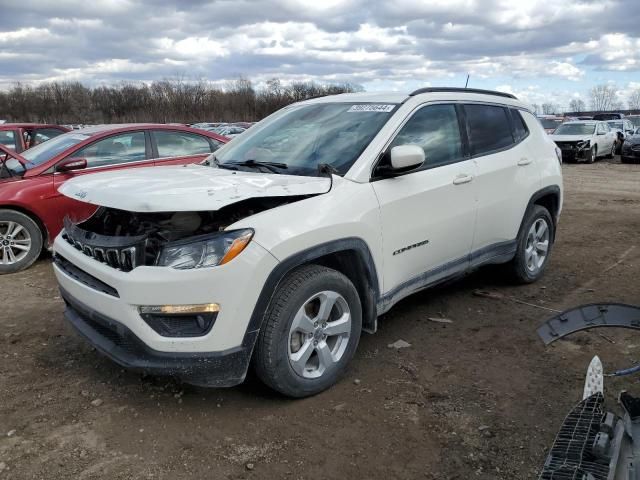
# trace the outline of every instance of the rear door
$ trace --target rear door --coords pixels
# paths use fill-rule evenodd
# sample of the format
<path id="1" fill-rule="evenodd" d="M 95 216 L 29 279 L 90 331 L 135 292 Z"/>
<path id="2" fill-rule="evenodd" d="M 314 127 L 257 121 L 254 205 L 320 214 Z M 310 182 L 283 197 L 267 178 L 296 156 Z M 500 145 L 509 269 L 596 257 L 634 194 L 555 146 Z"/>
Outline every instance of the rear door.
<path id="1" fill-rule="evenodd" d="M 52 208 L 56 208 L 59 213 L 60 222 L 68 214 L 76 221 L 86 218 L 94 212 L 95 208 L 88 204 L 70 199 L 64 196 L 58 192 L 59 187 L 66 181 L 81 175 L 126 168 L 146 167 L 154 165 L 151 155 L 151 150 L 148 132 L 141 130 L 115 134 L 95 141 L 78 150 L 69 154 L 64 160 L 72 158 L 83 158 L 87 160 L 87 168 L 68 172 L 54 172 L 54 186 L 55 192 L 52 200 Z"/>
<path id="2" fill-rule="evenodd" d="M 201 161 L 223 144 L 209 137 L 191 132 L 170 130 L 154 130 L 152 133 L 152 141 L 155 165 L 178 165 L 196 163 Z"/>
<path id="3" fill-rule="evenodd" d="M 389 152 L 393 146 L 412 144 L 421 146 L 425 152 L 426 160 L 422 168 L 414 172 L 391 178 L 375 178 L 375 170 L 372 186 L 379 200 L 382 224 L 384 287 L 386 294 L 393 300 L 400 298 L 424 286 L 465 270 L 468 265 L 468 256 L 472 242 L 476 211 L 474 184 L 476 169 L 473 161 L 468 156 L 456 105 L 444 103 L 424 106 L 415 111 L 385 150 L 380 163 L 384 165 L 389 162 Z"/>
<path id="4" fill-rule="evenodd" d="M 464 109 L 466 120 L 471 154 L 477 165 L 476 187 L 478 196 L 478 206 L 477 221 L 471 256 L 472 265 L 481 263 L 491 258 L 507 253 L 513 249 L 524 211 L 533 192 L 539 189 L 541 178 L 540 170 L 536 166 L 536 152 L 531 150 L 528 144 L 532 142 L 545 140 L 535 138 L 540 135 L 547 135 L 539 128 L 535 129 L 528 127 L 523 116 L 528 114 L 535 123 L 535 118 L 529 113 L 499 105 L 481 104 L 465 104 Z"/>

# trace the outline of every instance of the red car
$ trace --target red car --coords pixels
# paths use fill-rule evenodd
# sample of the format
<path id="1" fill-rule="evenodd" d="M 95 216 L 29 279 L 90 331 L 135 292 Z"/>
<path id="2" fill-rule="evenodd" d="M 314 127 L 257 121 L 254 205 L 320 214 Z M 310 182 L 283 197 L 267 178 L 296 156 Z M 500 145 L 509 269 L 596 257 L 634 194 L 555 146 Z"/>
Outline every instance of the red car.
<path id="1" fill-rule="evenodd" d="M 0 145 L 19 153 L 43 142 L 70 131 L 70 129 L 59 125 L 26 123 L 5 123 L 0 125 Z"/>
<path id="2" fill-rule="evenodd" d="M 37 259 L 43 247 L 51 244 L 62 228 L 65 214 L 77 220 L 89 217 L 95 210 L 91 205 L 70 199 L 58 193 L 59 186 L 73 176 L 115 169 L 198 163 L 229 140 L 225 137 L 212 133 L 181 126 L 152 124 L 132 124 L 128 125 L 102 125 L 66 133 L 27 150 L 20 154 L 0 145 L 0 274 L 14 272 L 27 268 Z"/>

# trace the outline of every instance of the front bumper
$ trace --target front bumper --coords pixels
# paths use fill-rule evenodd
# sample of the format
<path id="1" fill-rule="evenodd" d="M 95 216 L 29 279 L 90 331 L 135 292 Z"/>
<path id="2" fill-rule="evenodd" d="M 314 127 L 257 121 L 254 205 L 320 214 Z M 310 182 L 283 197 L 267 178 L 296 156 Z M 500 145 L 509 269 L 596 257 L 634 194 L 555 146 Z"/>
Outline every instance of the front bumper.
<path id="1" fill-rule="evenodd" d="M 176 270 L 171 268 L 142 266 L 127 272 L 120 271 L 90 257 L 58 237 L 54 244 L 54 272 L 67 306 L 66 319 L 97 349 L 125 367 L 157 374 L 177 375 L 190 384 L 214 386 L 235 385 L 243 380 L 260 325 L 261 315 L 257 311 L 257 302 L 267 278 L 279 262 L 267 251 L 254 241 L 233 261 L 218 267 L 189 270 Z M 199 336 L 164 336 L 150 326 L 140 314 L 140 306 L 205 304 L 216 303 L 220 309 L 210 330 Z"/>
<path id="2" fill-rule="evenodd" d="M 81 303 L 65 290 L 61 289 L 61 295 L 66 304 L 65 317 L 75 330 L 87 340 L 98 351 L 125 368 L 156 375 L 167 375 L 176 376 L 186 383 L 200 386 L 215 387 L 227 387 L 242 383 L 245 377 L 258 331 L 247 332 L 241 346 L 222 352 L 196 352 L 172 353 L 156 351 L 147 346 L 129 329 L 121 323 L 102 314 Z"/>

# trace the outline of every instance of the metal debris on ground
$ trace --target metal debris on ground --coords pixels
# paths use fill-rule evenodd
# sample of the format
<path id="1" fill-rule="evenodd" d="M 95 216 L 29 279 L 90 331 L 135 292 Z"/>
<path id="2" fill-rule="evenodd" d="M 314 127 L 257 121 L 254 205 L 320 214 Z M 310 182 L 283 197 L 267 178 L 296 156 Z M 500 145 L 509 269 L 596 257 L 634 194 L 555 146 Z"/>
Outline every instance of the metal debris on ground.
<path id="1" fill-rule="evenodd" d="M 427 317 L 427 321 L 428 320 L 432 322 L 448 324 L 453 323 L 453 322 L 451 319 L 445 318 Z"/>
<path id="2" fill-rule="evenodd" d="M 548 311 L 559 313 L 562 311 L 555 309 L 531 303 L 523 301 L 517 298 L 511 296 L 507 296 L 497 292 L 492 292 L 481 290 L 474 290 L 472 295 L 484 298 L 488 298 L 498 300 L 502 300 L 504 299 L 512 301 L 516 303 Z"/>

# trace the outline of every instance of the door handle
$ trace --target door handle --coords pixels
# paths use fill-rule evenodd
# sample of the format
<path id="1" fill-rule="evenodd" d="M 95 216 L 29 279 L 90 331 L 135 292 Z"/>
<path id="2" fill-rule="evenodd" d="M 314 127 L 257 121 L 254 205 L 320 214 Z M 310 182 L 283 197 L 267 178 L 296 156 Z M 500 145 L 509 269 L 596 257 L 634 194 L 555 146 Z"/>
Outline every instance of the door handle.
<path id="1" fill-rule="evenodd" d="M 453 183 L 455 185 L 459 185 L 471 182 L 473 180 L 473 176 L 472 175 L 464 174 L 460 174 L 454 178 Z"/>
<path id="2" fill-rule="evenodd" d="M 524 166 L 528 165 L 533 162 L 532 161 L 531 159 L 524 157 L 517 162 L 518 167 L 519 166 Z"/>

